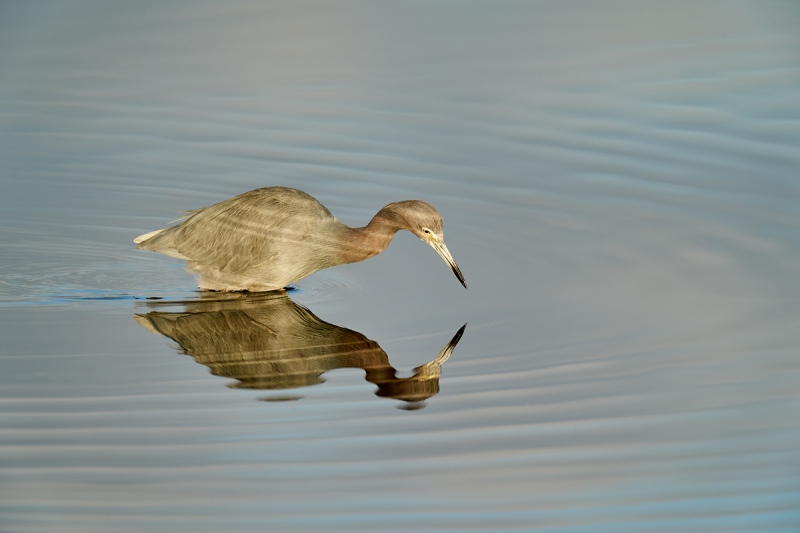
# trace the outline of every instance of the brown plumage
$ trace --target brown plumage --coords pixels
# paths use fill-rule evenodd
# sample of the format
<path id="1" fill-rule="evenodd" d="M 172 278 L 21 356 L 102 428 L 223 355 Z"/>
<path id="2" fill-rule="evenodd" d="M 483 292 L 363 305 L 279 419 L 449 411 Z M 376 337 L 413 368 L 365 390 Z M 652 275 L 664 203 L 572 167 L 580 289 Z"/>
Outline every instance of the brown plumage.
<path id="1" fill-rule="evenodd" d="M 199 288 L 226 291 L 267 291 L 281 289 L 317 271 L 336 265 L 361 261 L 378 254 L 386 248 L 398 230 L 408 230 L 432 246 L 450 267 L 466 289 L 465 280 L 443 241 L 442 218 L 432 206 L 420 200 L 409 200 L 389 204 L 380 210 L 364 228 L 352 228 L 342 223 L 314 198 L 299 190 L 282 187 L 268 187 L 254 190 L 201 209 L 190 211 L 179 224 L 139 236 L 134 241 L 138 248 L 155 251 L 187 261 L 186 269 L 199 275 Z"/>

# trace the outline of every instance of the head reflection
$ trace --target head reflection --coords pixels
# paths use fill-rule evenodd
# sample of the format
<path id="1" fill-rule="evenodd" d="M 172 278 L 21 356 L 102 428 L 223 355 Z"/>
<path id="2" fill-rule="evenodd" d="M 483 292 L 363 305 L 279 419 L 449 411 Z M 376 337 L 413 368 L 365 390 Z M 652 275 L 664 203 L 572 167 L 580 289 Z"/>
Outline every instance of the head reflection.
<path id="1" fill-rule="evenodd" d="M 448 360 L 466 327 L 465 323 L 432 361 L 414 369 L 410 377 L 400 378 L 380 345 L 357 332 L 322 321 L 307 309 L 294 303 L 285 292 L 264 294 L 224 293 L 201 293 L 201 299 L 177 303 L 182 310 L 175 312 L 154 310 L 144 314 L 138 314 L 134 317 L 144 328 L 172 339 L 179 344 L 181 351 L 207 367 L 212 374 L 236 380 L 232 387 L 249 389 L 284 390 L 324 383 L 323 373 L 340 368 L 360 368 L 364 370 L 366 380 L 377 386 L 376 396 L 403 400 L 405 409 L 417 409 L 424 406 L 424 401 L 438 393 L 442 365 Z M 176 302 L 155 302 L 146 304 L 155 309 L 175 306 Z M 293 395 L 283 395 L 275 400 L 298 399 Z"/>

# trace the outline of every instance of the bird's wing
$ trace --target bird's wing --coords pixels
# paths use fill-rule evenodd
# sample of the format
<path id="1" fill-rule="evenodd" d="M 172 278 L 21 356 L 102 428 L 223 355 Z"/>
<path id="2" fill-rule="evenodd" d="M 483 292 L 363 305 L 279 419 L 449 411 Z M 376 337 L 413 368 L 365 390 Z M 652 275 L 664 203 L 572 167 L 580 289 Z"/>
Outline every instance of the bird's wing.
<path id="1" fill-rule="evenodd" d="M 335 218 L 326 208 L 311 196 L 289 189 L 258 189 L 208 207 L 191 211 L 185 221 L 171 229 L 174 233 L 171 237 L 176 250 L 185 257 L 221 271 L 240 273 L 275 260 L 281 254 L 293 254 L 317 238 L 321 228 L 328 227 Z"/>

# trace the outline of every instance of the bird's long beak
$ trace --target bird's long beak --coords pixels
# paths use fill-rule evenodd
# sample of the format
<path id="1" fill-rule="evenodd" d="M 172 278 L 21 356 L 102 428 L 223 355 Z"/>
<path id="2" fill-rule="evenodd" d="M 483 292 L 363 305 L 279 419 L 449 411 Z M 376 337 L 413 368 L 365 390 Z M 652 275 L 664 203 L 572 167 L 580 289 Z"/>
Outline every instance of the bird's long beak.
<path id="1" fill-rule="evenodd" d="M 430 244 L 448 265 L 464 287 L 467 289 L 467 285 L 464 277 L 444 242 L 429 241 Z"/>

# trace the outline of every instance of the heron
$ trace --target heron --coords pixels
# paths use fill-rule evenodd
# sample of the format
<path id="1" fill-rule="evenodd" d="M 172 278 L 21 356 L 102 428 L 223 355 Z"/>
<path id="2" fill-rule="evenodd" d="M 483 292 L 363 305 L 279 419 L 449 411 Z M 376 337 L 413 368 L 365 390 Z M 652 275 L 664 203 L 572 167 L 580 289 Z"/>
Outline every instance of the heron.
<path id="1" fill-rule="evenodd" d="M 364 227 L 351 227 L 343 223 L 315 198 L 299 190 L 286 187 L 263 187 L 241 194 L 207 207 L 188 211 L 178 224 L 141 235 L 133 239 L 138 248 L 157 252 L 186 261 L 187 270 L 199 275 L 198 287 L 205 290 L 261 292 L 279 290 L 317 271 L 338 265 L 362 261 L 381 253 L 389 244 L 398 230 L 407 230 L 434 248 L 466 289 L 468 284 L 444 242 L 442 217 L 435 208 L 422 200 L 406 200 L 385 205 Z"/>

